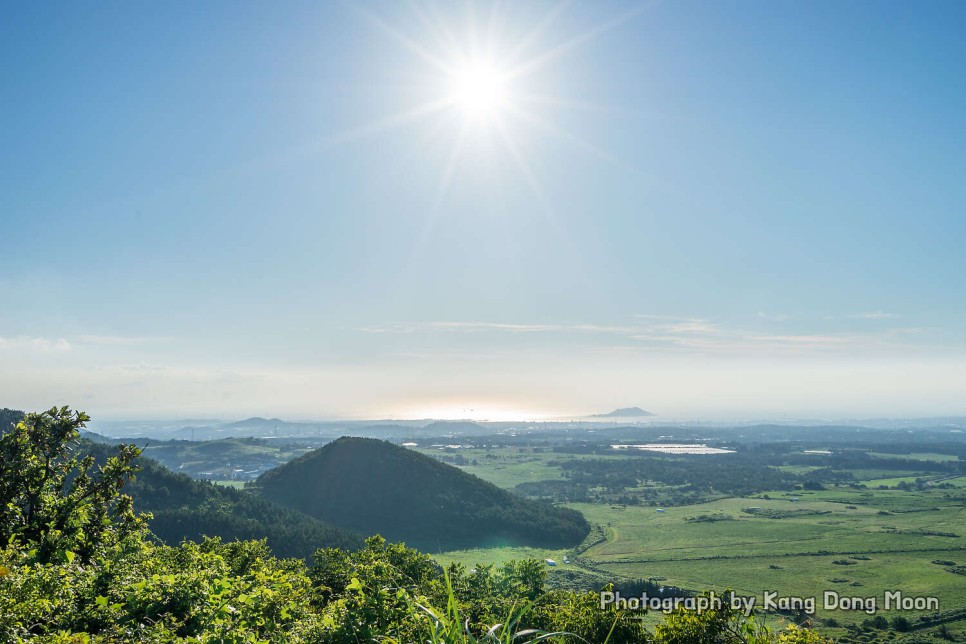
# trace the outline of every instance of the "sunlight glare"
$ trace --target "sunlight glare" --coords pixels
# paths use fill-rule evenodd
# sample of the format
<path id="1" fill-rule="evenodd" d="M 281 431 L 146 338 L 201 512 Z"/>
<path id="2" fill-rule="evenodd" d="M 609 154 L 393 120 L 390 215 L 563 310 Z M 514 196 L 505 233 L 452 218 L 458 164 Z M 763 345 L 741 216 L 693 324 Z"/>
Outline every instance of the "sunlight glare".
<path id="1" fill-rule="evenodd" d="M 484 62 L 475 62 L 462 65 L 451 73 L 451 95 L 453 103 L 469 118 L 484 121 L 492 119 L 507 105 L 509 97 L 506 85 L 506 75 L 500 72 L 494 65 Z"/>
<path id="2" fill-rule="evenodd" d="M 484 406 L 470 405 L 445 405 L 411 408 L 397 411 L 395 417 L 410 419 L 431 419 L 436 420 L 459 421 L 497 422 L 538 422 L 548 417 L 543 413 L 505 407 Z"/>
<path id="3" fill-rule="evenodd" d="M 507 176 L 515 172 L 527 184 L 540 205 L 539 212 L 549 214 L 552 208 L 535 163 L 537 138 L 562 141 L 622 167 L 620 161 L 555 123 L 544 108 L 585 110 L 597 108 L 585 100 L 575 101 L 545 93 L 545 88 L 559 82 L 560 74 L 550 68 L 580 47 L 636 17 L 651 5 L 642 5 L 582 31 L 568 39 L 548 38 L 569 3 L 563 2 L 542 16 L 528 15 L 531 25 L 514 25 L 516 14 L 500 3 L 488 3 L 489 16 L 477 16 L 474 0 L 468 0 L 463 17 L 448 4 L 417 0 L 410 4 L 411 14 L 399 24 L 415 23 L 417 29 L 411 33 L 378 13 L 354 4 L 359 14 L 419 62 L 419 71 L 406 94 L 417 101 L 407 108 L 333 137 L 336 142 L 371 136 L 420 122 L 428 124 L 425 134 L 442 167 L 427 230 L 444 205 L 451 187 L 460 182 L 461 175 L 478 183 L 503 184 L 503 167 Z"/>

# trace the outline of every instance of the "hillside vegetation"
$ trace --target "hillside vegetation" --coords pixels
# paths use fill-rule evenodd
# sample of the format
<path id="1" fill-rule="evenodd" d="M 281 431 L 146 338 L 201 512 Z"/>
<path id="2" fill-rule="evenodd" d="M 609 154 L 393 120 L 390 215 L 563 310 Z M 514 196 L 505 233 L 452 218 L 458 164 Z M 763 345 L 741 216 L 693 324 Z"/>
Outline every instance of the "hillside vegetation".
<path id="1" fill-rule="evenodd" d="M 333 547 L 355 549 L 363 545 L 361 536 L 325 524 L 314 518 L 246 491 L 223 487 L 204 481 L 193 480 L 184 475 L 171 472 L 159 464 L 142 456 L 134 462 L 141 467 L 137 477 L 126 488 L 138 510 L 153 514 L 149 526 L 153 534 L 169 545 L 176 545 L 184 540 L 200 541 L 204 536 L 221 538 L 225 540 L 265 539 L 277 556 L 309 559 L 318 547 Z"/>
<path id="2" fill-rule="evenodd" d="M 590 530 L 589 525 L 578 511 L 524 499 L 483 480 L 421 454 L 380 440 L 345 437 L 264 474 L 257 480 L 257 487 L 265 497 L 301 511 L 327 523 L 364 534 L 376 533 L 432 551 L 480 545 L 523 544 L 547 547 L 564 547 L 579 544 Z"/>
<path id="3" fill-rule="evenodd" d="M 134 471 L 139 448 L 119 445 L 103 463 L 77 449 L 79 430 L 88 418 L 65 407 L 27 416 L 11 430 L 0 433 L 0 627 L 0 641 L 58 644 L 114 644 L 124 642 L 187 642 L 326 644 L 364 642 L 458 644 L 510 642 L 679 643 L 819 644 L 826 641 L 810 631 L 794 627 L 772 634 L 760 622 L 725 606 L 699 613 L 677 609 L 649 633 L 634 612 L 600 607 L 598 593 L 545 590 L 546 568 L 536 560 L 470 569 L 454 564 L 444 572 L 433 560 L 415 550 L 373 536 L 355 553 L 331 547 L 317 551 L 314 565 L 274 557 L 263 541 L 187 541 L 176 547 L 156 544 L 123 488 Z"/>
<path id="4" fill-rule="evenodd" d="M 154 536 L 169 545 L 177 545 L 186 540 L 199 541 L 206 537 L 227 540 L 265 539 L 277 556 L 310 559 L 317 548 L 326 547 L 357 549 L 363 545 L 363 539 L 358 535 L 324 524 L 316 519 L 248 492 L 218 486 L 205 481 L 194 480 L 182 474 L 174 473 L 152 459 L 136 454 L 130 463 L 139 471 L 125 486 L 125 491 L 132 499 L 137 511 L 153 515 L 146 522 Z M 92 442 L 80 437 L 69 451 L 78 456 L 91 456 L 96 465 L 103 466 L 117 450 L 117 446 Z M 25 416 L 23 412 L 3 408 L 0 412 L 0 435 L 7 433 Z M 92 435 L 81 430 L 79 436 Z"/>

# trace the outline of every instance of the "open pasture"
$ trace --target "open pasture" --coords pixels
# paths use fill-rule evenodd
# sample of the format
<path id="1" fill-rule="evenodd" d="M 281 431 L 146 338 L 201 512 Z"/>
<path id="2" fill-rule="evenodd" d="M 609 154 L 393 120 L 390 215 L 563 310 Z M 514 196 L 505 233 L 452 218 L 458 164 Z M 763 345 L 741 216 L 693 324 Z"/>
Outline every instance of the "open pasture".
<path id="1" fill-rule="evenodd" d="M 886 591 L 900 590 L 906 595 L 938 596 L 943 610 L 966 606 L 966 579 L 942 562 L 966 563 L 966 509 L 961 501 L 947 499 L 944 491 L 861 490 L 840 488 L 812 492 L 774 492 L 747 498 L 731 498 L 696 505 L 662 508 L 592 504 L 572 504 L 592 522 L 603 527 L 606 540 L 571 558 L 570 566 L 561 563 L 566 552 L 515 548 L 496 548 L 444 553 L 440 561 L 460 561 L 469 566 L 479 563 L 497 563 L 518 557 L 552 558 L 561 564 L 548 572 L 553 575 L 569 569 L 628 578 L 656 578 L 669 585 L 699 590 L 732 588 L 739 593 L 760 596 L 766 590 L 786 596 L 818 596 L 818 615 L 855 623 L 869 617 L 861 612 L 823 610 L 821 604 L 822 593 L 829 590 L 844 596 L 877 597 L 880 603 Z"/>

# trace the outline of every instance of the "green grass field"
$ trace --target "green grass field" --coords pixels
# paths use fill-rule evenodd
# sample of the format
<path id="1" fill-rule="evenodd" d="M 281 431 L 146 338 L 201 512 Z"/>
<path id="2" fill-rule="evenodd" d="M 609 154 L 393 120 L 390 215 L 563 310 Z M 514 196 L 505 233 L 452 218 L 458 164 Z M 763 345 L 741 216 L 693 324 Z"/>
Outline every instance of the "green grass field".
<path id="1" fill-rule="evenodd" d="M 942 610 L 966 608 L 966 578 L 934 560 L 966 565 L 966 507 L 957 494 L 966 477 L 942 478 L 956 490 L 930 489 L 915 491 L 875 488 L 913 482 L 924 473 L 877 470 L 855 472 L 869 488 L 835 487 L 821 491 L 775 491 L 746 498 L 726 498 L 696 505 L 661 508 L 599 504 L 573 504 L 591 523 L 603 527 L 607 539 L 576 556 L 573 551 L 526 548 L 493 548 L 440 553 L 436 558 L 445 563 L 457 561 L 469 567 L 523 558 L 554 559 L 559 565 L 547 570 L 550 578 L 573 571 L 593 575 L 615 575 L 626 578 L 656 578 L 669 585 L 698 590 L 732 590 L 761 598 L 763 591 L 775 591 L 781 596 L 817 596 L 819 617 L 833 617 L 843 624 L 860 622 L 869 616 L 860 611 L 825 611 L 821 596 L 826 590 L 850 597 L 875 597 L 880 608 L 886 591 L 900 590 L 907 596 L 936 596 Z M 485 450 L 461 450 L 463 456 L 478 463 L 462 469 L 509 489 L 521 482 L 559 478 L 562 472 L 547 462 L 571 456 L 492 449 L 484 462 Z M 702 514 L 729 520 L 687 521 Z M 888 611 L 877 613 L 889 617 L 900 613 Z M 940 455 L 922 453 L 922 460 Z M 743 511 L 756 507 L 755 514 Z M 919 614 L 903 612 L 908 618 Z"/>
<path id="2" fill-rule="evenodd" d="M 211 482 L 217 485 L 239 489 L 244 489 L 245 482 L 237 480 L 212 480 Z"/>
<path id="3" fill-rule="evenodd" d="M 941 505 L 942 498 L 929 498 L 936 506 L 924 505 L 921 492 L 917 503 L 911 498 L 917 494 L 878 489 L 871 495 L 855 492 L 851 509 L 839 502 L 845 493 L 835 491 L 795 503 L 786 500 L 730 499 L 701 505 L 701 513 L 720 513 L 736 517 L 731 521 L 692 524 L 684 519 L 695 514 L 696 506 L 669 508 L 662 514 L 641 506 L 621 509 L 595 505 L 576 506 L 592 521 L 607 526 L 608 541 L 584 552 L 582 559 L 601 569 L 630 577 L 665 577 L 669 584 L 690 588 L 732 589 L 750 594 L 772 589 L 784 594 L 812 594 L 829 589 L 843 593 L 881 596 L 887 590 L 900 589 L 909 594 L 935 593 L 947 607 L 966 607 L 966 584 L 961 576 L 946 571 L 944 566 L 930 563 L 936 559 L 966 562 L 966 545 L 963 538 L 966 527 L 966 508 Z M 752 504 L 764 508 L 819 511 L 823 513 L 778 519 L 759 518 L 740 511 Z M 848 561 L 852 565 L 839 565 L 834 561 Z"/>
<path id="4" fill-rule="evenodd" d="M 958 460 L 957 456 L 950 454 L 923 452 L 916 452 L 905 454 L 897 454 L 874 452 L 870 452 L 869 455 L 879 458 L 896 459 L 904 459 L 928 461 L 947 462 Z"/>
<path id="5" fill-rule="evenodd" d="M 604 459 L 623 459 L 634 458 L 634 455 L 617 454 L 611 455 L 580 455 L 542 451 L 536 451 L 526 448 L 471 448 L 448 451 L 428 448 L 416 448 L 419 452 L 435 458 L 460 456 L 470 463 L 465 465 L 459 465 L 461 469 L 503 488 L 511 489 L 520 483 L 562 478 L 562 469 L 551 462 L 583 458 Z"/>

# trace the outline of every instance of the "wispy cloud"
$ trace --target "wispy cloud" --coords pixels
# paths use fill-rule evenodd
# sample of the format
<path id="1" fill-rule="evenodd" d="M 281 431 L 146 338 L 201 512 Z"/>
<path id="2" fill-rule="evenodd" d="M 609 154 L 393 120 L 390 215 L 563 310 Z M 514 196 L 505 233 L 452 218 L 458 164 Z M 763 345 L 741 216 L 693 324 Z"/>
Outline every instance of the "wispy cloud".
<path id="1" fill-rule="evenodd" d="M 132 336 L 102 335 L 92 334 L 94 335 L 80 335 L 75 338 L 77 342 L 83 344 L 106 346 L 132 346 L 146 344 L 164 340 L 164 338 L 154 337 Z"/>
<path id="2" fill-rule="evenodd" d="M 27 350 L 47 352 L 59 352 L 86 347 L 132 347 L 161 341 L 165 338 L 152 337 L 82 334 L 68 337 L 52 337 L 25 335 L 7 336 L 0 335 L 0 351 L 7 350 Z"/>
<path id="3" fill-rule="evenodd" d="M 368 333 L 411 333 L 431 331 L 445 331 L 470 333 L 479 332 L 535 333 L 574 333 L 597 334 L 629 334 L 634 332 L 639 328 L 634 326 L 622 326 L 590 324 L 526 324 L 476 321 L 433 321 L 421 323 L 395 323 L 362 327 L 357 330 Z"/>
<path id="4" fill-rule="evenodd" d="M 892 319 L 900 317 L 899 315 L 879 310 L 880 311 L 866 312 L 852 314 L 846 317 L 857 319 L 879 320 Z"/>
<path id="5" fill-rule="evenodd" d="M 800 333 L 753 331 L 701 318 L 676 318 L 668 316 L 635 316 L 643 323 L 627 325 L 614 325 L 579 323 L 561 324 L 534 324 L 470 321 L 436 321 L 417 323 L 401 323 L 364 327 L 358 330 L 369 333 L 398 334 L 464 333 L 469 334 L 528 334 L 550 336 L 602 337 L 616 339 L 622 343 L 614 348 L 624 350 L 631 348 L 641 351 L 683 351 L 704 353 L 795 354 L 902 349 L 920 345 L 913 343 L 911 337 L 925 332 L 919 328 L 900 328 L 878 329 L 865 332 L 846 331 L 838 332 L 811 332 L 804 330 Z M 579 348 L 580 340 L 573 340 L 572 348 Z"/>
<path id="6" fill-rule="evenodd" d="M 773 313 L 763 312 L 759 311 L 757 314 L 760 319 L 771 321 L 785 321 L 790 319 L 792 317 L 790 315 L 783 313 Z"/>
<path id="7" fill-rule="evenodd" d="M 0 350 L 25 349 L 29 349 L 38 350 L 46 352 L 53 351 L 65 351 L 71 348 L 70 342 L 63 338 L 51 338 L 32 336 L 22 336 L 4 337 L 0 335 Z"/>

